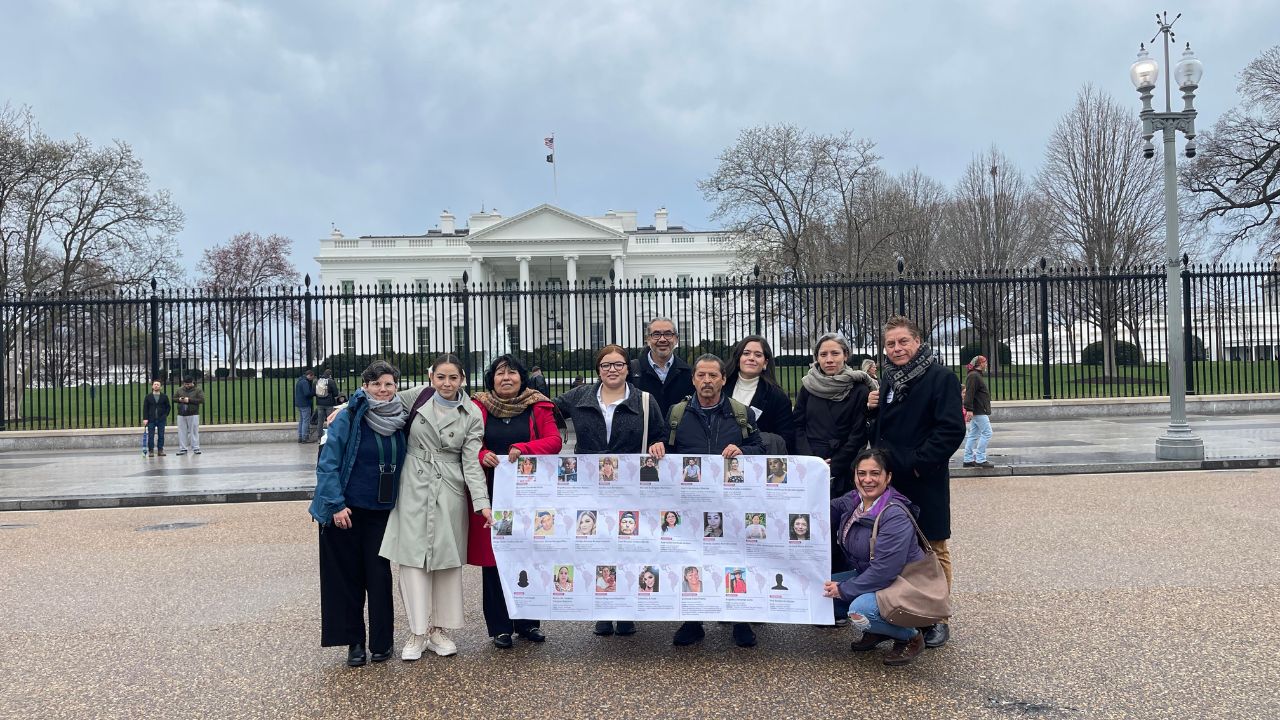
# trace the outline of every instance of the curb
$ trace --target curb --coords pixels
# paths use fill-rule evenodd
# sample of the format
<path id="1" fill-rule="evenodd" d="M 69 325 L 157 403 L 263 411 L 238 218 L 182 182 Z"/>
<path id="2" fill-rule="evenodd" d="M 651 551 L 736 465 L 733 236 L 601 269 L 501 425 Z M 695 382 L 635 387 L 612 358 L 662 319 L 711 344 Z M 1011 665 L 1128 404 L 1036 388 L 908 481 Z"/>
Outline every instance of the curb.
<path id="1" fill-rule="evenodd" d="M 1280 468 L 1280 457 L 1239 457 L 1235 458 L 1216 458 L 1199 461 L 1148 461 L 1095 464 L 1074 463 L 1055 464 L 998 465 L 993 469 L 951 467 L 950 473 L 953 478 L 1032 476 L 1120 473 L 1222 470 Z"/>

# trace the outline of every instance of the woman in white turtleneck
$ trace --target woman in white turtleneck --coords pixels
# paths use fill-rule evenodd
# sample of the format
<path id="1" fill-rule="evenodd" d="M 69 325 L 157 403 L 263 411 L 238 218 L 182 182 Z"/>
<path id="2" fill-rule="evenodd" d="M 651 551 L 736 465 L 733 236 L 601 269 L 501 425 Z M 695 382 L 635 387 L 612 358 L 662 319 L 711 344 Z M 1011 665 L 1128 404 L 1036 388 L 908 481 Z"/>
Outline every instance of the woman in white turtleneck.
<path id="1" fill-rule="evenodd" d="M 727 362 L 728 368 L 725 391 L 736 400 L 754 409 L 755 420 L 761 432 L 779 436 L 785 444 L 789 455 L 795 451 L 795 425 L 791 402 L 786 392 L 778 384 L 773 373 L 774 353 L 766 339 L 758 335 L 751 335 L 742 339 L 733 349 Z"/>

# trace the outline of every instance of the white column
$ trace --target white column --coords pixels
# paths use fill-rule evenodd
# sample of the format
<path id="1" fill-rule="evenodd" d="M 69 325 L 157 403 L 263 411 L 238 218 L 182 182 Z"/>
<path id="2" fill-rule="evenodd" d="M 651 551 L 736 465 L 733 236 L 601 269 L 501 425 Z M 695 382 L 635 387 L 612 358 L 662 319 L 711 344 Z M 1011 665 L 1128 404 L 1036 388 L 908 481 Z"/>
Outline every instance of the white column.
<path id="1" fill-rule="evenodd" d="M 568 316 L 561 319 L 563 326 L 564 347 L 568 350 L 576 350 L 578 346 L 577 338 L 581 331 L 578 324 L 578 298 L 571 292 L 577 289 L 577 265 L 578 255 L 572 254 L 563 256 L 567 266 L 567 286 L 570 291 L 567 304 L 568 308 Z"/>
<path id="2" fill-rule="evenodd" d="M 519 308 L 520 342 L 522 352 L 531 350 L 536 333 L 532 332 L 530 325 L 532 315 L 530 311 L 531 303 L 531 298 L 527 293 L 530 289 L 530 275 L 529 268 L 530 256 L 516 256 L 519 264 L 519 288 L 521 292 Z"/>
<path id="3" fill-rule="evenodd" d="M 483 281 L 483 266 L 484 258 L 480 257 L 473 257 L 471 260 L 470 282 L 477 283 Z"/>
<path id="4" fill-rule="evenodd" d="M 613 268 L 616 282 L 621 283 L 624 279 L 624 261 L 625 255 L 621 253 L 616 253 L 611 255 L 613 262 Z"/>

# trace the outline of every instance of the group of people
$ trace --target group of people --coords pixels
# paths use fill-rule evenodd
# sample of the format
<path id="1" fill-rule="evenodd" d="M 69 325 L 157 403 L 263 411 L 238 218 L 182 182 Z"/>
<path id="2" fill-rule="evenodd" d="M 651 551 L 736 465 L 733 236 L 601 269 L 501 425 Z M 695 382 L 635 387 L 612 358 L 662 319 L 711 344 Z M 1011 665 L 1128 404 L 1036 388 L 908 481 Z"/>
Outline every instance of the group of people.
<path id="1" fill-rule="evenodd" d="M 164 391 L 162 381 L 156 380 L 151 383 L 150 392 L 144 397 L 142 419 L 143 433 L 142 454 L 146 457 L 165 456 L 165 433 L 169 418 L 176 406 L 178 450 L 177 455 L 201 454 L 199 434 L 200 419 L 199 414 L 205 399 L 204 391 L 197 385 L 194 375 L 185 375 L 172 401 Z"/>
<path id="2" fill-rule="evenodd" d="M 884 324 L 885 366 L 850 367 L 850 346 L 839 333 L 821 335 L 794 405 L 774 376 L 774 352 L 765 338 L 754 334 L 738 341 L 727 360 L 707 353 L 689 363 L 674 353 L 680 344 L 676 323 L 657 317 L 646 326 L 646 350 L 636 359 L 614 343 L 595 352 L 596 379 L 550 399 L 517 358 L 506 354 L 493 361 L 484 374 L 484 390 L 468 398 L 462 364 L 450 354 L 433 363 L 430 386 L 398 391 L 399 371 L 380 360 L 364 371 L 362 388 L 334 413 L 317 471 L 317 490 L 310 512 L 320 527 L 323 646 L 347 645 L 349 665 L 388 659 L 392 651 L 391 562 L 400 565 L 400 592 L 411 627 L 401 658 L 414 661 L 427 648 L 443 656 L 457 652 L 446 631 L 462 627 L 461 565 L 467 563 L 481 567 L 483 613 L 494 646 L 509 649 L 516 639 L 538 643 L 547 639 L 537 621 L 509 618 L 491 544 L 493 470 L 503 458 L 515 464 L 524 455 L 554 455 L 563 448 L 556 413 L 573 421 L 577 454 L 716 455 L 808 455 L 824 459 L 830 468 L 833 569 L 821 592 L 835 601 L 837 623 L 862 631 L 852 649 L 867 650 L 892 640 L 886 664 L 902 665 L 949 639 L 947 622 L 924 628 L 894 626 L 879 616 L 875 596 L 927 550 L 917 541 L 916 523 L 951 583 L 949 460 L 966 435 L 959 381 L 925 342 L 915 322 L 897 315 Z M 706 636 L 702 622 L 684 622 L 674 634 L 673 645 L 692 645 Z M 593 632 L 602 636 L 635 634 L 634 621 L 598 621 Z M 758 641 L 750 623 L 734 623 L 731 632 L 734 643 L 747 648 Z M 810 532 L 807 518 L 789 528 L 790 534 Z M 869 539 L 878 518 L 880 522 L 873 557 Z M 366 634 L 363 606 L 368 597 L 370 626 Z"/>

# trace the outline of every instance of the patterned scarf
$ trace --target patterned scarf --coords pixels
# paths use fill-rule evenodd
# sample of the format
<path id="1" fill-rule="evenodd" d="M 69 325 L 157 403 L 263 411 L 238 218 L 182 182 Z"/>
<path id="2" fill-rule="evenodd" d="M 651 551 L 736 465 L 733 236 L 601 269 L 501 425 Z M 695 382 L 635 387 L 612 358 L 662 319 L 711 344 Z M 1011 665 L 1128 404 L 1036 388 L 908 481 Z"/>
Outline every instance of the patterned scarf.
<path id="1" fill-rule="evenodd" d="M 540 402 L 550 402 L 549 398 L 532 388 L 527 388 L 515 398 L 507 399 L 500 398 L 493 392 L 479 392 L 472 396 L 484 406 L 489 415 L 500 419 L 514 417 L 524 412 L 530 407 Z"/>
<path id="2" fill-rule="evenodd" d="M 899 368 L 891 363 L 886 363 L 883 369 L 885 384 L 892 386 L 894 395 L 898 398 L 904 397 L 911 383 L 925 374 L 929 367 L 937 362 L 937 355 L 930 345 L 922 344 L 915 357 Z"/>
<path id="3" fill-rule="evenodd" d="M 810 394 L 835 402 L 843 401 L 849 394 L 856 383 L 862 383 L 870 385 L 871 378 L 868 374 L 860 370 L 854 370 L 846 365 L 836 375 L 827 375 L 823 373 L 818 364 L 814 362 L 802 380 L 802 385 Z"/>

